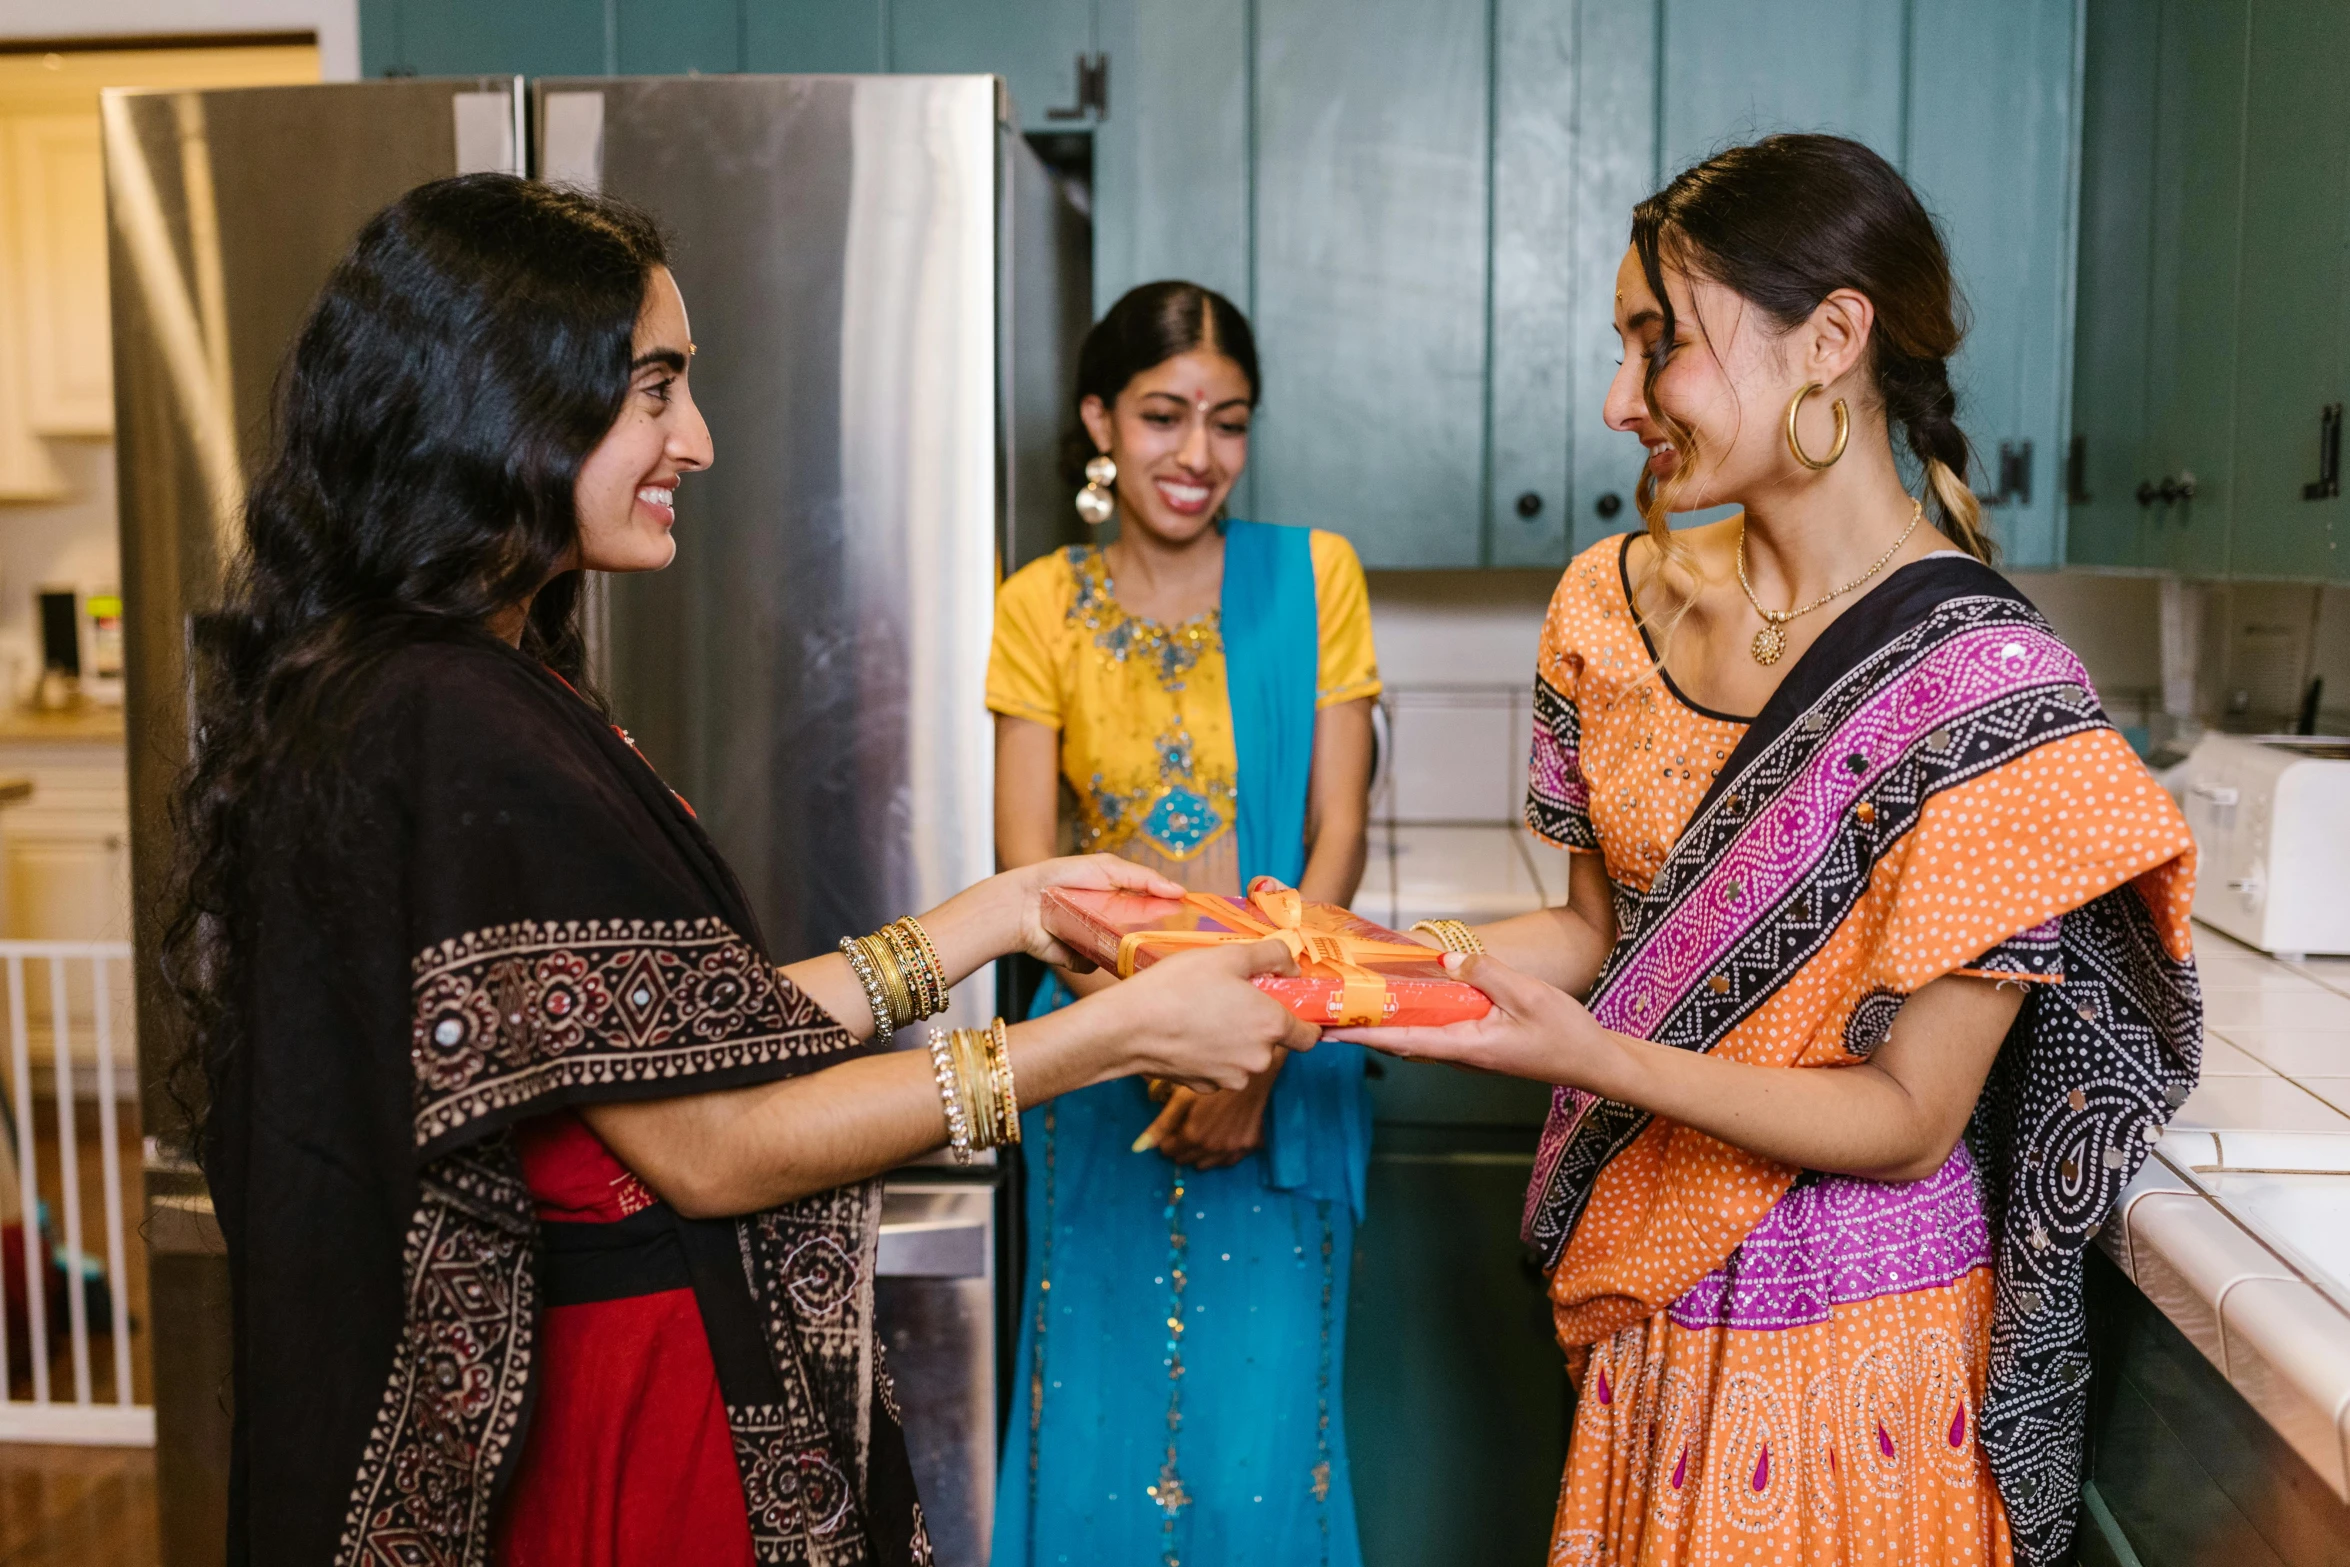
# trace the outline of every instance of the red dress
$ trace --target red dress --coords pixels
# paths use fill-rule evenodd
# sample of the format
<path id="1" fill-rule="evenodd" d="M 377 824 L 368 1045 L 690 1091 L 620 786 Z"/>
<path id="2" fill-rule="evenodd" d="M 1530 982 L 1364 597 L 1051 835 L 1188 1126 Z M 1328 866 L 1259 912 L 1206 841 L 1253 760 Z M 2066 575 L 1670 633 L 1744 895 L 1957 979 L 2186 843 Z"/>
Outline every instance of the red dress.
<path id="1" fill-rule="evenodd" d="M 540 1313 L 538 1387 L 519 1468 L 501 1520 L 498 1559 L 506 1567 L 667 1567 L 674 1562 L 749 1567 L 755 1560 L 747 1510 L 715 1367 L 694 1292 L 688 1287 L 592 1303 L 548 1306 Z M 541 1223 L 616 1223 L 658 1201 L 575 1115 L 565 1110 L 524 1124 L 516 1131 L 525 1173 Z"/>

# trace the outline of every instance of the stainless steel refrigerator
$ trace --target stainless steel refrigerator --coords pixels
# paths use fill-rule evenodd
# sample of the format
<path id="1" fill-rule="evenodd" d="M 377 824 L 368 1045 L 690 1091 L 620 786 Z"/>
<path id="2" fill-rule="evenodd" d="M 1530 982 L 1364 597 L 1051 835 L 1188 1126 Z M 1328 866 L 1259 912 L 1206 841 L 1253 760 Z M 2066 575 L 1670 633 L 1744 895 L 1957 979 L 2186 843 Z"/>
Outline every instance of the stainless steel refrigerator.
<path id="1" fill-rule="evenodd" d="M 1089 292 L 1090 235 L 1079 205 L 1025 143 L 996 77 L 745 77 L 411 81 L 194 93 L 112 93 L 105 106 L 144 1079 L 155 1083 L 171 1047 L 171 1015 L 152 959 L 170 850 L 165 802 L 188 747 L 187 659 L 236 543 L 242 487 L 266 456 L 272 379 L 313 293 L 365 217 L 416 183 L 463 170 L 507 169 L 595 187 L 648 208 L 669 231 L 699 353 L 693 376 L 719 455 L 680 489 L 679 562 L 660 575 L 597 581 L 589 599 L 598 674 L 621 720 L 696 809 L 740 874 L 777 958 L 788 961 L 941 899 L 992 870 L 992 738 L 981 690 L 997 575 L 1069 532 L 1056 450 Z M 883 1220 L 881 1314 L 941 1562 L 985 1562 L 998 1412 L 1000 1224 L 1010 1212 L 991 1168 L 968 1177 L 943 1166 L 893 1177 Z M 175 1567 L 219 1559 L 227 1445 L 225 1272 L 196 1172 L 158 1157 L 147 1177 L 165 1558 Z M 981 973 L 957 993 L 962 1021 L 993 1011 L 993 976 Z M 147 1126 L 172 1125 L 172 1107 L 151 1089 Z"/>

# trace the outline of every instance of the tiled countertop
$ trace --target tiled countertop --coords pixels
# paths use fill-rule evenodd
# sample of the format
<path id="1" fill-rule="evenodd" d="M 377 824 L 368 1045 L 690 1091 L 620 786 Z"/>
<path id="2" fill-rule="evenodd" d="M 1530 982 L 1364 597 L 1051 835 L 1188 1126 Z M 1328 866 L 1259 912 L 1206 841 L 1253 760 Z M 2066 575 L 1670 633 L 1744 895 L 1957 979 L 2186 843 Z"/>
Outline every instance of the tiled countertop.
<path id="1" fill-rule="evenodd" d="M 2100 1234 L 2099 1244 L 2338 1495 L 2350 1502 L 2350 958 L 2279 962 L 2205 927 L 2196 926 L 2197 954 L 2205 992 L 2207 1033 L 2202 1080 Z M 1565 900 L 1567 856 L 1506 825 L 1396 825 L 1375 827 L 1358 913 L 1396 929 L 1430 916 L 1487 921 Z"/>

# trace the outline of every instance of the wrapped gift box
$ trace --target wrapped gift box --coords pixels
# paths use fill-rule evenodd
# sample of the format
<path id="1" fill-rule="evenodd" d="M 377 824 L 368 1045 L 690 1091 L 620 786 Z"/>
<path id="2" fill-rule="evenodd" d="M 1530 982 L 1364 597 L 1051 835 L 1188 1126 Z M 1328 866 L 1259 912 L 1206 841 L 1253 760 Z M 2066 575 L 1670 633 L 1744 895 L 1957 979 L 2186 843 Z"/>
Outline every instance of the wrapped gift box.
<path id="1" fill-rule="evenodd" d="M 1128 892 L 1056 889 L 1044 893 L 1043 922 L 1056 938 L 1121 978 L 1176 952 L 1208 946 L 1281 938 L 1298 958 L 1299 976 L 1260 975 L 1253 982 L 1298 1017 L 1323 1027 L 1441 1025 L 1483 1017 L 1492 1005 L 1483 993 L 1446 972 L 1439 952 L 1336 906 L 1307 900 L 1270 878 L 1259 878 L 1247 899 L 1195 893 L 1176 900 Z"/>

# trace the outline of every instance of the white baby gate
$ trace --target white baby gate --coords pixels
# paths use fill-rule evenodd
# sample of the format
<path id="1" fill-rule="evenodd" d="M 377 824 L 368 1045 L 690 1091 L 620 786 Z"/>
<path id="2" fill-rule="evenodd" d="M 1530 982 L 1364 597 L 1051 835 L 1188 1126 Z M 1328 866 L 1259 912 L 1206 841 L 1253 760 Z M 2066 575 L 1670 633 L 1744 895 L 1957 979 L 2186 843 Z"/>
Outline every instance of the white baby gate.
<path id="1" fill-rule="evenodd" d="M 0 983 L 5 986 L 7 1122 L 14 1146 L 0 1142 L 12 1168 L 0 1176 L 0 1221 L 14 1227 L 8 1298 L 0 1308 L 0 1441 L 152 1446 L 154 1410 L 134 1400 L 132 1319 L 146 1304 L 131 1300 L 126 1182 L 131 1203 L 140 1201 L 139 1169 L 124 1158 L 120 1107 L 136 1103 L 137 1069 L 130 980 L 132 951 L 127 943 L 0 940 Z M 93 1200 L 79 1133 L 95 1116 L 98 1236 L 90 1236 Z M 52 1281 L 62 1271 L 67 1369 L 57 1366 L 59 1346 L 52 1317 Z M 101 1335 L 111 1356 L 109 1385 L 102 1400 L 94 1390 L 93 1339 Z M 92 1283 L 103 1279 L 104 1320 L 93 1323 Z M 14 1396 L 29 1381 L 29 1400 Z"/>

